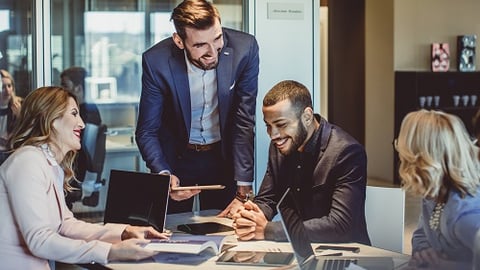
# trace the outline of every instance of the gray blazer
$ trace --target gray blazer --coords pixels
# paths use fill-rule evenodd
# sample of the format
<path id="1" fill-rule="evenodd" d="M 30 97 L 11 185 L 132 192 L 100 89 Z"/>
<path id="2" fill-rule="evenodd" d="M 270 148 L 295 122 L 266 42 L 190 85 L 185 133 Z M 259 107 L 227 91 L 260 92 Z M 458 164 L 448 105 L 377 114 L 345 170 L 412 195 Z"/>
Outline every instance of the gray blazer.
<path id="1" fill-rule="evenodd" d="M 429 226 L 429 220 L 436 203 L 431 200 L 423 199 L 421 214 L 417 228 L 414 232 L 412 238 L 412 246 L 413 252 L 432 247 L 437 251 L 444 253 L 448 256 L 449 260 L 471 262 L 473 258 L 472 252 L 476 233 L 480 228 L 480 188 L 478 188 L 475 196 L 468 196 L 461 198 L 459 193 L 453 189 L 449 193 L 448 199 L 440 218 L 439 232 L 432 230 Z"/>

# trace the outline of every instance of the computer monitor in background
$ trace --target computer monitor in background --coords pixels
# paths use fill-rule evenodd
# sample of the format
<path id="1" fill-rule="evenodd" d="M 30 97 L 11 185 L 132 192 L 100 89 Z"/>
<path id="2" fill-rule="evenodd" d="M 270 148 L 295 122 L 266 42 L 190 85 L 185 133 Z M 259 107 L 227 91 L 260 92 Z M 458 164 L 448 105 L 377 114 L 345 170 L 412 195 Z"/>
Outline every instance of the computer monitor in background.
<path id="1" fill-rule="evenodd" d="M 86 89 L 85 92 L 85 100 L 88 102 L 97 102 L 103 100 L 114 100 L 117 96 L 117 81 L 115 77 L 86 77 L 85 80 Z"/>

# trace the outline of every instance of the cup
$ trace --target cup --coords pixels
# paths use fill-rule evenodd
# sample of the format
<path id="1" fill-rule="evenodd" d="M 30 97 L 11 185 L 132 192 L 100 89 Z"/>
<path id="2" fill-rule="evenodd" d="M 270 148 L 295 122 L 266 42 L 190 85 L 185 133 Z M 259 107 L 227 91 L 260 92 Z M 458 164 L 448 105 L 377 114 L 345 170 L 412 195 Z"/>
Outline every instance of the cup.
<path id="1" fill-rule="evenodd" d="M 454 107 L 458 107 L 459 106 L 460 96 L 458 95 L 453 95 L 452 97 L 453 101 L 453 105 Z"/>
<path id="2" fill-rule="evenodd" d="M 476 106 L 477 99 L 477 95 L 471 95 L 470 98 L 471 104 L 472 106 Z"/>
<path id="3" fill-rule="evenodd" d="M 431 107 L 432 105 L 433 97 L 431 96 L 427 96 L 426 99 L 427 107 Z"/>
<path id="4" fill-rule="evenodd" d="M 419 99 L 419 104 L 420 108 L 424 108 L 426 100 L 427 99 L 423 96 L 420 96 Z"/>
<path id="5" fill-rule="evenodd" d="M 468 95 L 464 95 L 460 98 L 462 98 L 462 103 L 464 107 L 467 107 L 469 103 L 469 97 Z"/>
<path id="6" fill-rule="evenodd" d="M 434 105 L 435 107 L 439 107 L 440 103 L 440 96 L 436 95 L 438 96 L 434 96 Z"/>

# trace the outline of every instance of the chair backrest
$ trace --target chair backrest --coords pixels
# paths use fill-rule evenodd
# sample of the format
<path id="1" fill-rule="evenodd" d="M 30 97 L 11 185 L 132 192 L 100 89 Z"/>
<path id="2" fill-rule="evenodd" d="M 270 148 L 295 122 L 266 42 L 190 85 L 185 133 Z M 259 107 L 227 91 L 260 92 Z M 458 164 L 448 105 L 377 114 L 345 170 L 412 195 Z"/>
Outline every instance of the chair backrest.
<path id="1" fill-rule="evenodd" d="M 480 230 L 478 230 L 475 237 L 473 253 L 473 265 L 472 269 L 475 270 L 480 270 Z"/>
<path id="2" fill-rule="evenodd" d="M 366 199 L 365 208 L 367 228 L 372 245 L 372 246 L 398 252 L 403 253 L 404 249 L 404 240 L 405 206 L 405 192 L 403 189 L 395 187 L 389 187 L 367 186 L 366 193 Z"/>
<path id="3" fill-rule="evenodd" d="M 106 146 L 106 132 L 107 128 L 105 124 L 99 125 L 92 124 L 90 123 L 86 123 L 82 138 L 82 148 L 86 154 L 86 159 L 87 163 L 86 166 L 86 170 L 97 174 L 97 179 L 100 180 L 103 169 L 104 162 L 106 153 L 105 144 Z"/>

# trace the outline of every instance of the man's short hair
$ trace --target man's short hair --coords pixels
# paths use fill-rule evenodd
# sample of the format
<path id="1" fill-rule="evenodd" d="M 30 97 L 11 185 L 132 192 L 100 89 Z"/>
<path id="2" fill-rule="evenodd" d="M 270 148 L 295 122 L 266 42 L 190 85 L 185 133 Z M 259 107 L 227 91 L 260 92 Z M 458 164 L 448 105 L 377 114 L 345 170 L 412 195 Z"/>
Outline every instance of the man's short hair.
<path id="1" fill-rule="evenodd" d="M 173 11 L 171 15 L 171 21 L 173 21 L 177 33 L 184 41 L 186 38 L 186 34 L 185 27 L 191 27 L 195 29 L 204 30 L 214 25 L 217 18 L 220 22 L 220 15 L 217 9 L 213 4 L 208 1 L 204 0 L 185 0 L 180 3 Z"/>
<path id="2" fill-rule="evenodd" d="M 296 81 L 292 80 L 285 80 L 280 82 L 275 85 L 268 91 L 263 100 L 263 106 L 267 107 L 272 106 L 283 100 L 290 100 L 292 106 L 295 110 L 297 115 L 300 116 L 304 110 L 304 109 L 308 107 L 313 108 L 310 92 L 306 86 Z"/>
<path id="3" fill-rule="evenodd" d="M 61 78 L 66 76 L 67 77 L 73 82 L 74 86 L 81 85 L 84 90 L 85 88 L 85 79 L 87 74 L 86 70 L 82 67 L 74 67 L 76 66 L 65 69 L 60 76 Z"/>

